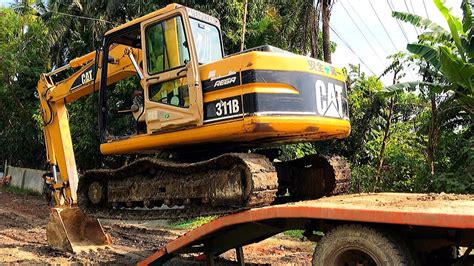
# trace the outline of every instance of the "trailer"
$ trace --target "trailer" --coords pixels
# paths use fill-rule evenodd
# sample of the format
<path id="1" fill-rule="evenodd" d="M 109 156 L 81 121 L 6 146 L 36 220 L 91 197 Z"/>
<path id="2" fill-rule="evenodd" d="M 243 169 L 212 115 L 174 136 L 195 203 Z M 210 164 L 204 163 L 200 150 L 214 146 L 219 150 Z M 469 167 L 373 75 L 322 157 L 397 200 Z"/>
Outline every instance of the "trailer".
<path id="1" fill-rule="evenodd" d="M 215 257 L 228 250 L 235 249 L 239 263 L 244 266 L 243 246 L 260 241 L 284 231 L 297 229 L 304 230 L 303 235 L 308 239 L 317 243 L 313 256 L 312 265 L 474 265 L 474 256 L 470 255 L 474 245 L 474 195 L 431 194 L 383 193 L 344 195 L 252 209 L 221 217 L 187 233 L 166 245 L 143 261 L 138 265 L 162 265 L 179 254 L 192 253 L 204 253 L 209 265 L 213 265 Z"/>

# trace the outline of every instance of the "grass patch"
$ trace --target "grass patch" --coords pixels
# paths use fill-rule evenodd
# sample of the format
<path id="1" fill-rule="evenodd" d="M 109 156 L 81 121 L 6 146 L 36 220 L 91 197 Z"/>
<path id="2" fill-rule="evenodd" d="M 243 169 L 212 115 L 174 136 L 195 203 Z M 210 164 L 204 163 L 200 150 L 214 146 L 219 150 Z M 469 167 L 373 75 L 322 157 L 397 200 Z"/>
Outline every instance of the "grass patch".
<path id="1" fill-rule="evenodd" d="M 289 230 L 282 233 L 285 235 L 285 236 L 297 239 L 300 239 L 301 238 L 304 231 L 305 230 Z"/>
<path id="2" fill-rule="evenodd" d="M 289 230 L 284 232 L 283 231 L 283 235 L 285 235 L 285 236 L 297 239 L 301 239 L 303 236 L 304 230 Z M 324 236 L 324 233 L 319 231 L 314 231 L 313 234 L 320 236 Z"/>
<path id="3" fill-rule="evenodd" d="M 0 188 L 0 192 L 6 192 L 19 195 L 30 195 L 39 196 L 40 194 L 38 192 L 26 189 L 22 189 L 17 187 L 11 186 L 3 186 L 1 187 Z"/>
<path id="4" fill-rule="evenodd" d="M 174 221 L 169 224 L 171 228 L 184 229 L 193 229 L 203 225 L 217 218 L 219 216 L 203 216 L 205 217 L 200 217 L 188 219 Z"/>

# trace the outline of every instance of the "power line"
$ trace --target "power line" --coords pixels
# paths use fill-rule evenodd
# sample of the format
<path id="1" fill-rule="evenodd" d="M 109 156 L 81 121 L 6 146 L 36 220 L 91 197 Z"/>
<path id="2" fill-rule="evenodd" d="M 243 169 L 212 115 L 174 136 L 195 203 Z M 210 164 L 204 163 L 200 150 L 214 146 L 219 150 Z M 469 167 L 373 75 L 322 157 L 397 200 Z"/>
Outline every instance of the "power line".
<path id="1" fill-rule="evenodd" d="M 369 46 L 380 61 L 382 64 L 383 66 L 384 64 L 384 63 L 382 59 L 381 59 L 379 55 L 365 35 L 355 21 L 348 11 L 344 5 L 342 1 L 340 2 L 343 8 L 350 18 L 359 31 L 361 33 L 363 37 L 369 45 Z"/>
<path id="2" fill-rule="evenodd" d="M 335 29 L 332 25 L 333 24 L 330 24 L 330 28 L 334 33 L 344 44 L 361 62 L 374 76 L 377 76 L 374 71 L 370 68 L 354 50 L 342 37 Z"/>
<path id="3" fill-rule="evenodd" d="M 330 24 L 330 28 L 332 31 L 343 43 L 359 60 L 379 81 L 380 79 L 375 73 L 368 65 L 355 51 L 349 44 L 336 30 L 333 26 L 331 22 Z M 415 79 L 411 71 L 407 71 L 412 77 L 413 78 Z"/>
<path id="4" fill-rule="evenodd" d="M 429 14 L 427 10 L 425 0 L 423 0 L 423 4 L 426 15 L 428 19 L 430 19 L 429 16 Z"/>
<path id="5" fill-rule="evenodd" d="M 64 13 L 56 11 L 47 11 L 49 12 L 61 15 L 77 18 L 96 21 L 102 22 L 109 23 L 113 25 L 117 24 L 106 20 L 94 18 L 77 15 L 74 15 L 66 13 Z"/>
<path id="6" fill-rule="evenodd" d="M 410 0 L 409 1 L 413 14 L 416 14 L 413 4 L 413 2 L 414 1 Z"/>
<path id="7" fill-rule="evenodd" d="M 369 3 L 377 18 L 379 22 L 382 26 L 385 32 L 389 38 L 391 42 L 395 49 L 396 50 L 398 50 L 395 44 L 395 43 L 391 37 L 391 36 L 388 32 L 379 16 L 378 15 L 378 14 L 372 4 L 370 0 L 369 1 Z"/>
<path id="8" fill-rule="evenodd" d="M 410 13 L 415 14 L 414 8 L 413 11 L 410 10 L 407 4 L 406 0 L 404 0 L 404 3 L 408 13 Z M 413 27 L 415 30 L 417 34 L 418 37 L 419 33 L 417 27 L 416 28 L 413 24 Z M 413 4 L 412 7 L 413 9 Z M 412 3 L 411 1 L 410 3 Z"/>
<path id="9" fill-rule="evenodd" d="M 384 51 L 386 54 L 390 54 L 386 49 L 385 47 L 378 38 L 373 32 L 371 29 L 360 16 L 356 10 L 351 4 L 349 0 L 348 2 L 347 2 L 349 6 L 359 19 L 364 25 L 371 35 L 377 42 Z M 342 4 L 342 1 L 341 2 Z"/>
<path id="10" fill-rule="evenodd" d="M 408 44 L 409 41 L 406 33 L 400 22 L 397 19 L 396 21 L 397 23 L 402 32 L 402 33 L 404 36 Z M 387 0 L 387 3 L 393 14 L 394 10 L 394 9 L 389 1 L 390 0 Z"/>
<path id="11" fill-rule="evenodd" d="M 346 40 L 342 38 L 342 37 L 330 23 L 330 28 L 334 33 L 343 43 L 360 61 L 374 76 L 378 76 L 375 73 L 362 59 L 349 44 Z M 387 29 L 383 23 L 373 5 L 370 0 L 369 1 L 369 3 L 378 20 L 391 42 L 395 49 L 395 50 L 399 51 L 398 50 L 390 34 L 389 34 Z M 413 76 L 412 70 L 411 72 L 409 68 L 407 72 L 413 79 L 417 79 Z M 370 29 L 365 23 L 366 27 Z M 356 10 L 351 6 L 354 11 Z M 359 19 L 363 20 L 359 16 Z M 359 30 L 360 32 L 360 28 L 358 26 Z M 351 19 L 354 21 L 352 17 Z"/>
<path id="12" fill-rule="evenodd" d="M 407 42 L 408 44 L 409 42 L 409 41 L 406 33 L 403 27 L 398 19 L 396 19 L 397 23 L 403 34 Z M 388 4 L 392 12 L 394 12 L 395 7 L 391 5 L 393 5 L 393 3 L 391 3 L 391 0 L 387 0 L 387 4 Z M 412 71 L 411 72 L 409 68 L 406 73 L 408 73 L 414 80 L 416 79 L 413 74 Z M 404 0 L 405 4 L 405 6 L 407 9 L 408 13 L 410 13 L 411 12 L 406 3 L 406 0 Z M 416 27 L 414 25 L 415 30 L 417 33 L 417 35 L 419 35 Z M 414 10 L 413 8 L 413 12 L 414 14 Z"/>

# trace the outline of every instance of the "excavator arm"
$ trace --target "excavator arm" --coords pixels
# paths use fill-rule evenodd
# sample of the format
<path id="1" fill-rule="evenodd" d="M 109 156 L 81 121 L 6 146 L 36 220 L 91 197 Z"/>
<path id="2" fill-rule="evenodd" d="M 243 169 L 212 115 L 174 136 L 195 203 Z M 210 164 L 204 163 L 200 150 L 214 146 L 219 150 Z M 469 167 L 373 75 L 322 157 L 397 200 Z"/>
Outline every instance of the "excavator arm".
<path id="1" fill-rule="evenodd" d="M 44 133 L 47 157 L 47 161 L 51 168 L 51 176 L 54 180 L 56 189 L 64 188 L 65 194 L 55 197 L 55 205 L 60 206 L 66 204 L 70 205 L 76 203 L 76 193 L 78 181 L 78 174 L 73 149 L 66 104 L 71 103 L 98 90 L 101 68 L 96 62 L 100 61 L 101 53 L 92 52 L 84 56 L 73 60 L 67 65 L 49 73 L 41 75 L 37 88 L 40 100 L 44 126 Z M 108 69 L 107 84 L 112 84 L 137 73 L 137 69 L 141 56 L 141 49 L 133 49 L 124 45 L 116 45 L 109 52 L 109 64 Z M 80 68 L 66 79 L 56 82 L 53 81 L 53 77 L 70 68 L 74 69 Z M 60 181 L 57 173 L 58 167 L 62 181 Z M 132 56 L 137 64 L 136 67 L 131 58 Z"/>
<path id="2" fill-rule="evenodd" d="M 90 53 L 70 61 L 69 64 L 46 74 L 41 75 L 37 88 L 40 100 L 43 122 L 43 127 L 47 157 L 47 161 L 51 169 L 50 173 L 44 175 L 45 181 L 50 189 L 55 206 L 51 209 L 51 217 L 47 227 L 47 234 L 48 242 L 54 247 L 61 250 L 76 251 L 84 247 L 101 245 L 110 243 L 110 238 L 106 235 L 97 219 L 87 217 L 77 206 L 77 199 L 78 173 L 73 148 L 66 105 L 97 91 L 100 82 L 101 72 L 100 64 L 102 55 L 100 51 Z M 115 45 L 109 49 L 108 58 L 107 84 L 112 84 L 140 72 L 139 65 L 141 58 L 141 49 L 134 48 L 124 45 Z M 72 74 L 63 80 L 55 82 L 52 78 L 70 69 L 78 69 Z"/>

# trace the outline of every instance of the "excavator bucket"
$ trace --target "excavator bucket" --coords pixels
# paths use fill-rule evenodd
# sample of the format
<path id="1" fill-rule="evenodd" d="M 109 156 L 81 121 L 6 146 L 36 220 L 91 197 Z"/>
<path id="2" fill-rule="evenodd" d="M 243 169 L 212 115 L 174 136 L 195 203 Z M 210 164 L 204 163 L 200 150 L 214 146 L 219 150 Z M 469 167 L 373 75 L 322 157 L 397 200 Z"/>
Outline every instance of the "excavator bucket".
<path id="1" fill-rule="evenodd" d="M 91 218 L 87 216 L 77 207 L 67 207 L 65 208 L 52 208 L 49 221 L 46 228 L 47 240 L 50 246 L 58 250 L 60 250 L 75 253 L 92 250 L 111 244 L 111 236 L 105 233 L 99 221 L 95 218 Z"/>

